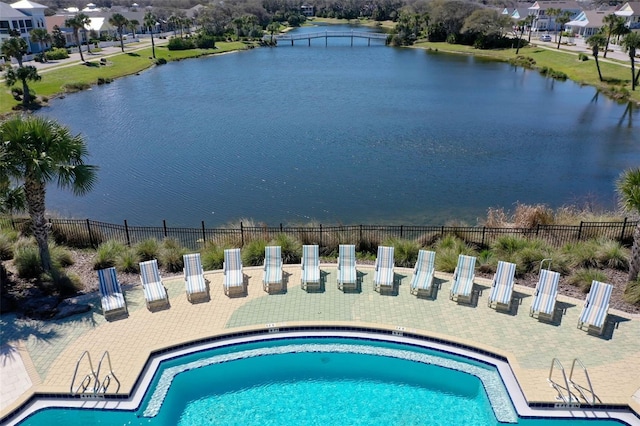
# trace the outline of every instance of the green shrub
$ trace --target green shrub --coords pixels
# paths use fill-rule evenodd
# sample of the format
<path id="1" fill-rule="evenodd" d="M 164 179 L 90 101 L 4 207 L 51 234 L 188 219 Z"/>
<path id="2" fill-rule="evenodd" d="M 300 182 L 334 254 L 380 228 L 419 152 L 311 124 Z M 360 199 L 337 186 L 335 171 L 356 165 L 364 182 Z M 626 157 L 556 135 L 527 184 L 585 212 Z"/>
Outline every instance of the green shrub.
<path id="1" fill-rule="evenodd" d="M 607 278 L 605 274 L 601 271 L 596 269 L 588 268 L 582 268 L 573 272 L 567 279 L 567 281 L 570 285 L 578 287 L 585 293 L 588 293 L 590 290 L 593 279 L 594 280 L 602 282 L 606 282 Z"/>
<path id="2" fill-rule="evenodd" d="M 58 273 L 52 274 L 53 278 L 53 282 L 61 297 L 65 297 L 72 296 L 84 290 L 84 285 L 80 277 L 73 273 Z"/>
<path id="3" fill-rule="evenodd" d="M 119 255 L 116 260 L 116 268 L 120 271 L 128 273 L 139 273 L 139 264 L 140 260 L 137 253 L 135 249 L 131 248 L 125 248 Z"/>
<path id="4" fill-rule="evenodd" d="M 0 260 L 8 260 L 13 258 L 13 247 L 15 240 L 12 240 L 8 233 L 2 232 L 0 235 Z"/>
<path id="5" fill-rule="evenodd" d="M 269 245 L 281 246 L 281 252 L 284 264 L 291 264 L 300 263 L 302 254 L 302 246 L 300 242 L 294 238 L 283 233 L 277 235 L 275 239 Z"/>
<path id="6" fill-rule="evenodd" d="M 88 228 L 84 226 L 63 226 L 65 225 L 54 222 L 51 225 L 51 234 L 56 244 L 63 245 L 70 247 L 81 248 L 89 248 L 104 241 L 104 235 L 98 230 L 92 229 L 90 235 Z"/>
<path id="7" fill-rule="evenodd" d="M 169 41 L 167 46 L 168 50 L 183 50 L 194 49 L 196 46 L 192 39 L 188 38 L 184 38 L 172 37 Z"/>
<path id="8" fill-rule="evenodd" d="M 586 54 L 582 53 L 579 53 L 578 58 L 579 61 L 587 61 L 589 58 Z"/>
<path id="9" fill-rule="evenodd" d="M 69 58 L 69 54 L 65 48 L 53 48 L 52 50 L 45 52 L 45 56 L 47 60 L 59 60 Z"/>
<path id="10" fill-rule="evenodd" d="M 484 273 L 495 273 L 497 266 L 498 259 L 494 252 L 490 250 L 484 250 L 480 252 L 477 258 L 478 269 Z"/>
<path id="11" fill-rule="evenodd" d="M 415 265 L 420 247 L 417 242 L 403 239 L 392 239 L 384 240 L 383 245 L 386 246 L 394 246 L 394 260 L 397 267 L 412 267 Z"/>
<path id="12" fill-rule="evenodd" d="M 163 240 L 158 259 L 161 265 L 169 272 L 179 272 L 183 270 L 184 266 L 183 255 L 187 253 L 187 251 L 176 239 L 168 238 Z"/>
<path id="13" fill-rule="evenodd" d="M 629 282 L 626 287 L 623 296 L 624 300 L 631 304 L 640 305 L 640 278 L 635 281 Z"/>
<path id="14" fill-rule="evenodd" d="M 75 262 L 72 254 L 70 250 L 65 247 L 54 244 L 49 244 L 49 249 L 52 262 L 53 266 L 64 268 L 73 265 Z"/>
<path id="15" fill-rule="evenodd" d="M 596 254 L 598 262 L 601 267 L 611 268 L 623 271 L 628 270 L 629 266 L 629 251 L 623 247 L 620 243 L 612 240 L 606 240 L 604 241 L 600 241 Z"/>
<path id="16" fill-rule="evenodd" d="M 70 83 L 65 83 L 62 87 L 65 93 L 73 93 L 89 89 L 92 86 L 88 85 L 90 84 L 77 82 L 74 82 Z"/>
<path id="17" fill-rule="evenodd" d="M 538 246 L 529 246 L 531 247 L 526 247 L 514 254 L 513 261 L 517 266 L 516 267 L 517 274 L 520 276 L 526 273 L 535 272 L 539 270 L 541 261 L 544 259 L 553 257 L 549 250 Z"/>
<path id="18" fill-rule="evenodd" d="M 195 43 L 198 48 L 205 49 L 214 49 L 215 47 L 215 36 L 212 36 L 204 34 L 199 34 L 195 39 Z"/>
<path id="19" fill-rule="evenodd" d="M 98 246 L 94 263 L 94 270 L 98 270 L 107 268 L 115 266 L 117 259 L 120 255 L 125 250 L 125 246 L 118 242 L 111 240 L 103 243 Z"/>
<path id="20" fill-rule="evenodd" d="M 510 235 L 498 237 L 496 240 L 491 246 L 491 248 L 500 260 L 508 261 L 513 258 L 513 255 L 527 247 L 531 247 L 530 241 L 524 238 Z"/>
<path id="21" fill-rule="evenodd" d="M 243 247 L 241 253 L 243 264 L 247 266 L 259 266 L 264 263 L 265 249 L 267 245 L 266 241 L 262 239 L 257 239 L 250 242 Z"/>
<path id="22" fill-rule="evenodd" d="M 26 279 L 31 279 L 38 278 L 42 272 L 39 253 L 37 246 L 32 245 L 30 246 L 22 246 L 15 250 L 14 255 L 14 266 L 15 266 L 19 277 Z"/>
<path id="23" fill-rule="evenodd" d="M 566 258 L 570 267 L 573 268 L 595 268 L 599 267 L 598 254 L 598 250 L 599 246 L 597 242 L 593 241 L 583 241 L 585 242 L 571 243 L 567 244 L 562 248 L 561 252 Z"/>
<path id="24" fill-rule="evenodd" d="M 201 254 L 201 258 L 202 264 L 204 270 L 218 270 L 223 268 L 224 258 L 224 247 L 220 246 L 216 244 L 207 244 Z"/>
<path id="25" fill-rule="evenodd" d="M 457 265 L 458 258 L 459 252 L 454 248 L 448 247 L 443 249 L 439 249 L 435 258 L 435 269 L 444 272 L 453 273 Z"/>
<path id="26" fill-rule="evenodd" d="M 147 239 L 142 241 L 141 241 L 135 245 L 135 249 L 138 256 L 141 262 L 157 259 L 159 255 L 160 249 L 159 242 L 155 239 Z"/>
<path id="27" fill-rule="evenodd" d="M 157 60 L 156 58 L 155 64 L 158 65 L 163 65 L 167 63 L 167 60 L 164 58 L 158 58 Z"/>

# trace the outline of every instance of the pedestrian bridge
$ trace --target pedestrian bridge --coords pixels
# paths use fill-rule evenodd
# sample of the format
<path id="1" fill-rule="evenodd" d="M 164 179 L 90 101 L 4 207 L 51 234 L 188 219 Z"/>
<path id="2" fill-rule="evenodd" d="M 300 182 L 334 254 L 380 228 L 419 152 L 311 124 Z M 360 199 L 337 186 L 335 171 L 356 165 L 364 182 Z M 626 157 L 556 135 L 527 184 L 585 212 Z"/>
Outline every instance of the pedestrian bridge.
<path id="1" fill-rule="evenodd" d="M 293 47 L 295 41 L 307 40 L 309 47 L 311 44 L 311 39 L 317 39 L 324 38 L 326 47 L 329 38 L 351 38 L 351 45 L 352 47 L 354 38 L 367 39 L 368 45 L 371 46 L 371 40 L 384 41 L 385 45 L 386 43 L 388 35 L 383 33 L 379 33 L 359 31 L 325 31 L 320 32 L 297 34 L 289 34 L 267 35 L 263 36 L 263 40 L 268 41 L 273 40 L 277 42 L 290 41 Z"/>

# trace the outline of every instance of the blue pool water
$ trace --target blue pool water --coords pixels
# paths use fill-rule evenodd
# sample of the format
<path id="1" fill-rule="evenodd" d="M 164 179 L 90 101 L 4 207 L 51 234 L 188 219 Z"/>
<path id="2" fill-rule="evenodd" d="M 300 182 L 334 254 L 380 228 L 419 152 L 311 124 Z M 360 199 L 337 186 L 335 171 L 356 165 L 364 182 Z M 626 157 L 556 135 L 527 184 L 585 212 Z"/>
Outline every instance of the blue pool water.
<path id="1" fill-rule="evenodd" d="M 452 425 L 479 426 L 503 424 L 495 417 L 509 417 L 513 409 L 495 368 L 481 363 L 430 350 L 393 344 L 385 344 L 339 339 L 299 339 L 236 346 L 201 352 L 163 362 L 140 408 L 137 412 L 75 409 L 49 409 L 36 413 L 21 424 L 27 425 L 78 424 L 175 425 Z M 593 421 L 514 419 L 510 421 L 523 425 L 594 425 Z M 598 421 L 597 425 L 620 424 L 612 421 Z M 459 371 L 451 368 L 462 368 L 471 373 Z M 492 408 L 490 401 L 501 406 Z"/>

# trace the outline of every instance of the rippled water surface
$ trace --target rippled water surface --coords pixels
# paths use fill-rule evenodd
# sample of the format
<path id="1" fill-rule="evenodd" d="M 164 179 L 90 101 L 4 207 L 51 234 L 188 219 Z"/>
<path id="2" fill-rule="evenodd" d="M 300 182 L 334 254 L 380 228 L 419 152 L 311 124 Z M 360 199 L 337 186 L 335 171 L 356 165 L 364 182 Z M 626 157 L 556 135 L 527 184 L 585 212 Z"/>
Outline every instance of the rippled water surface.
<path id="1" fill-rule="evenodd" d="M 273 225 L 284 222 L 441 224 L 451 219 L 463 219 L 472 224 L 492 206 L 512 207 L 515 202 L 546 203 L 553 206 L 594 200 L 605 207 L 615 207 L 614 183 L 621 170 L 640 164 L 640 113 L 597 95 L 593 88 L 547 79 L 534 72 L 477 58 L 386 47 L 375 41 L 369 48 L 364 40 L 334 39 L 318 39 L 309 48 L 307 42 L 172 63 L 55 101 L 41 113 L 54 117 L 87 137 L 91 155 L 89 162 L 100 166 L 99 182 L 93 192 L 82 198 L 51 188 L 48 193 L 48 207 L 64 215 L 119 223 L 124 219 L 136 225 L 157 225 L 165 218 L 170 226 L 220 225 L 239 218 L 253 218 Z M 298 31 L 319 31 L 315 27 Z"/>

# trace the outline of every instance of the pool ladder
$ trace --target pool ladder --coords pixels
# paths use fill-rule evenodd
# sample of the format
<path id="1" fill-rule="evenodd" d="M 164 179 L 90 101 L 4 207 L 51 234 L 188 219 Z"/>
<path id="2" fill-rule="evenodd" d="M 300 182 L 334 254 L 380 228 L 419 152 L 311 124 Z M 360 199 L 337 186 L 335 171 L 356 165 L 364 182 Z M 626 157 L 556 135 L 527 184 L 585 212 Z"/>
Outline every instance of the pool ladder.
<path id="1" fill-rule="evenodd" d="M 570 372 L 569 377 L 567 377 L 564 367 L 557 358 L 553 358 L 549 372 L 548 381 L 558 394 L 565 404 L 572 406 L 575 404 L 580 405 L 580 399 L 573 394 L 569 385 L 575 389 L 586 403 L 592 406 L 596 404 L 596 400 L 597 398 L 593 390 L 592 384 L 586 367 L 582 361 L 578 358 L 574 358 Z M 576 364 L 581 368 L 584 373 L 588 387 L 588 388 L 579 384 L 574 381 L 573 376 Z M 553 372 L 556 367 L 561 371 L 564 384 L 564 387 L 553 380 Z"/>
<path id="2" fill-rule="evenodd" d="M 117 378 L 112 368 L 109 352 L 105 351 L 100 359 L 97 370 L 94 369 L 92 360 L 89 352 L 85 350 L 77 361 L 70 387 L 70 391 L 72 395 L 83 394 L 92 394 L 93 396 L 106 393 L 113 379 L 117 385 L 116 392 L 120 389 L 120 382 Z M 75 383 L 78 376 L 78 371 L 82 362 L 85 357 L 89 365 L 90 372 L 86 374 L 78 384 Z M 100 373 L 102 365 L 106 358 L 108 365 L 108 372 L 102 381 L 100 379 Z"/>

